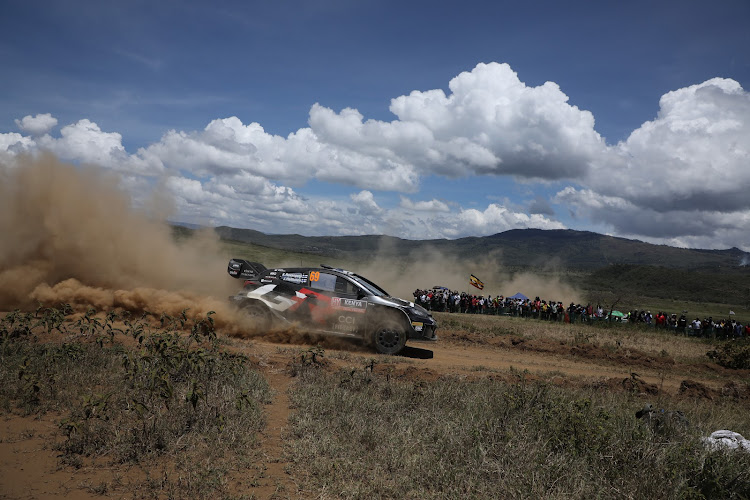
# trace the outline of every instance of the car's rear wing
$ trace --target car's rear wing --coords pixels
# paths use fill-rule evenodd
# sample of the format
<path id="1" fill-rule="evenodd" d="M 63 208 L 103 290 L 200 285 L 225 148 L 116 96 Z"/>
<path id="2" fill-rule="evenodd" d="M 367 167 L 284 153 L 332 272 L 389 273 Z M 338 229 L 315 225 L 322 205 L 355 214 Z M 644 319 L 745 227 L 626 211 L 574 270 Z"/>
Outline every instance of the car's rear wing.
<path id="1" fill-rule="evenodd" d="M 266 267 L 262 264 L 255 262 L 250 262 L 245 260 L 232 258 L 228 264 L 228 274 L 235 278 L 249 280 L 257 279 L 262 272 L 266 270 Z"/>

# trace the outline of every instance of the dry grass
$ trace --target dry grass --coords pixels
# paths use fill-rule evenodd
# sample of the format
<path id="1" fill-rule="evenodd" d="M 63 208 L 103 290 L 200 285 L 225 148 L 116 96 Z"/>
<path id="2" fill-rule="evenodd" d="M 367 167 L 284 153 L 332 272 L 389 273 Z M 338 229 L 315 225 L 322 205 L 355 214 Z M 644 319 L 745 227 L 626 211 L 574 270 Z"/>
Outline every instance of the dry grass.
<path id="1" fill-rule="evenodd" d="M 126 320 L 123 332 L 113 331 L 114 317 L 88 314 L 82 324 L 72 324 L 52 308 L 38 313 L 9 315 L 0 321 L 0 383 L 3 389 L 0 399 L 0 411 L 7 413 L 40 414 L 52 411 L 60 414 L 59 427 L 63 437 L 54 444 L 64 465 L 75 468 L 96 464 L 138 464 L 146 470 L 162 470 L 158 476 L 132 482 L 124 487 L 140 497 L 166 495 L 172 498 L 212 498 L 225 494 L 228 472 L 239 467 L 248 468 L 256 459 L 257 435 L 264 425 L 262 405 L 270 399 L 269 386 L 263 377 L 251 368 L 245 357 L 223 351 L 213 330 L 210 318 L 192 324 L 184 322 L 184 318 L 161 318 L 165 328 L 152 331 L 143 322 Z M 61 334 L 50 338 L 48 330 L 58 330 L 68 338 L 60 343 Z M 94 491 L 113 488 L 103 483 L 92 487 Z M 46 342 L 38 341 L 37 334 L 46 337 Z M 181 331 L 171 328 L 179 324 Z"/>
<path id="2" fill-rule="evenodd" d="M 564 390 L 542 383 L 527 382 L 521 372 L 513 383 L 490 380 L 468 381 L 447 377 L 434 382 L 396 380 L 364 368 L 331 374 L 310 364 L 301 371 L 292 399 L 294 406 L 289 454 L 296 473 L 312 496 L 332 498 L 746 498 L 750 493 L 750 453 L 708 452 L 699 438 L 725 426 L 750 434 L 749 408 L 723 404 L 708 405 L 664 399 L 655 402 L 663 407 L 682 410 L 690 420 L 690 426 L 666 424 L 658 428 L 645 425 L 633 415 L 644 403 L 637 394 L 603 392 L 592 390 Z"/>
<path id="3" fill-rule="evenodd" d="M 713 348 L 708 340 L 677 335 L 670 332 L 653 328 L 616 324 L 607 327 L 582 324 L 570 324 L 504 316 L 432 313 L 438 319 L 441 331 L 464 332 L 481 336 L 517 336 L 529 339 L 548 339 L 573 344 L 583 341 L 604 346 L 634 349 L 656 356 L 666 353 L 674 359 L 684 362 L 706 362 L 706 352 Z"/>

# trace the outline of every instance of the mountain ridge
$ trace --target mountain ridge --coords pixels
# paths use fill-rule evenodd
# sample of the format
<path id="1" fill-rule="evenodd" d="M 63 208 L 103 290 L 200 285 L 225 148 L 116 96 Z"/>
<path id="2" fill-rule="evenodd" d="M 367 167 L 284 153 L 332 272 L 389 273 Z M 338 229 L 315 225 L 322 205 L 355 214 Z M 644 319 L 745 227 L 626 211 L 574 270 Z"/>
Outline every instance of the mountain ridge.
<path id="1" fill-rule="evenodd" d="M 592 232 L 567 229 L 544 230 L 540 229 L 515 229 L 486 236 L 453 239 L 411 240 L 385 235 L 335 236 L 304 236 L 297 234 L 273 235 L 254 230 L 220 226 L 213 229 L 220 238 L 279 249 L 334 257 L 363 258 L 378 256 L 402 256 L 428 250 L 456 256 L 486 255 L 499 259 L 507 266 L 523 268 L 551 264 L 569 269 L 591 270 L 613 265 L 644 265 L 683 269 L 710 270 L 747 267 L 750 254 L 735 247 L 721 250 L 681 248 L 655 244 Z"/>

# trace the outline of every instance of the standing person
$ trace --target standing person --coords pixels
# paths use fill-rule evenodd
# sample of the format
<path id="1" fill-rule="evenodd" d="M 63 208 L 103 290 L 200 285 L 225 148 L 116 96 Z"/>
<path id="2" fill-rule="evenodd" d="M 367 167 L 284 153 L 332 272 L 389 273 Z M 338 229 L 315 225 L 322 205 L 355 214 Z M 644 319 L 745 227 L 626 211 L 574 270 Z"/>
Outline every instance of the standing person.
<path id="1" fill-rule="evenodd" d="M 572 301 L 568 307 L 567 312 L 568 322 L 572 324 L 575 323 L 576 317 L 576 308 L 573 302 Z"/>
<path id="2" fill-rule="evenodd" d="M 657 328 L 664 328 L 664 322 L 666 319 L 661 311 L 660 311 L 656 313 L 656 316 L 654 316 L 654 324 L 655 324 Z"/>
<path id="3" fill-rule="evenodd" d="M 697 317 L 693 321 L 691 325 L 691 334 L 697 336 L 701 336 L 702 324 L 701 320 Z"/>
<path id="4" fill-rule="evenodd" d="M 683 313 L 678 320 L 677 324 L 677 328 L 679 333 L 686 334 L 687 321 L 686 317 Z"/>

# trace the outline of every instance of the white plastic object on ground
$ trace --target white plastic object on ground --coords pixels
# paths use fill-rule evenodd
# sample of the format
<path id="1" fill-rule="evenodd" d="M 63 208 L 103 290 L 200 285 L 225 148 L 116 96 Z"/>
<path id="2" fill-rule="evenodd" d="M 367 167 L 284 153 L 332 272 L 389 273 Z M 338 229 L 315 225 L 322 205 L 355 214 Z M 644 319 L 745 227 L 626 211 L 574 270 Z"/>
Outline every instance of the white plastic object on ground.
<path id="1" fill-rule="evenodd" d="M 741 434 L 728 430 L 719 430 L 714 432 L 708 438 L 701 438 L 704 444 L 713 451 L 724 449 L 740 449 L 747 452 L 750 452 L 750 440 L 745 439 Z"/>

